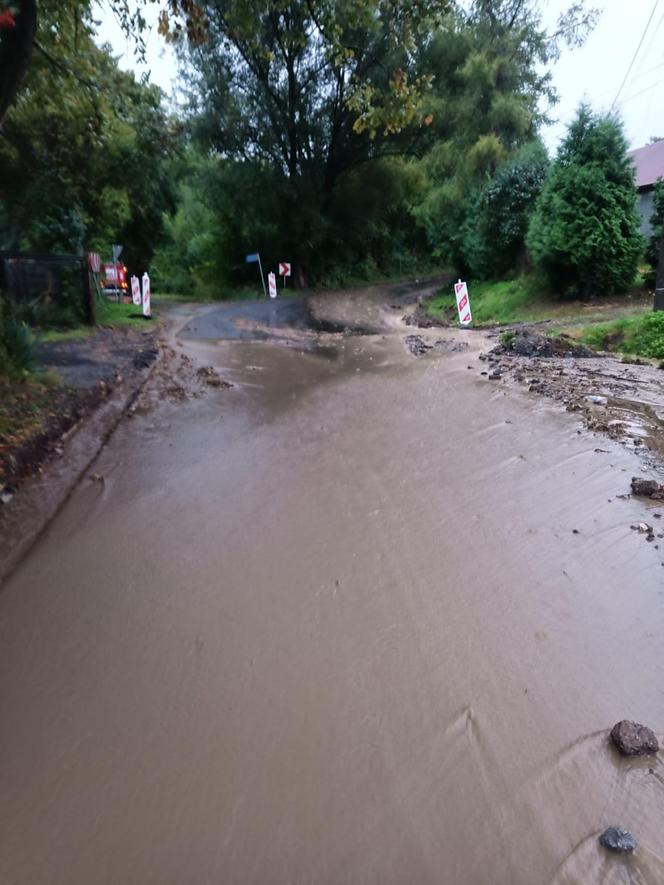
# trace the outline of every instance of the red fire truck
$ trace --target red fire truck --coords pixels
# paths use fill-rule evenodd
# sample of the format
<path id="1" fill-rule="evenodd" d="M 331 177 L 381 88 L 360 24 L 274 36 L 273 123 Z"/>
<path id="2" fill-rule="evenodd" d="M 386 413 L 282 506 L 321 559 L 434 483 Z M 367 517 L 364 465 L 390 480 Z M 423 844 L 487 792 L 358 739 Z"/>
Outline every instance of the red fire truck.
<path id="1" fill-rule="evenodd" d="M 127 267 L 120 263 L 105 263 L 102 267 L 102 272 L 100 282 L 102 290 L 108 295 L 113 295 L 123 298 L 128 295 Z"/>

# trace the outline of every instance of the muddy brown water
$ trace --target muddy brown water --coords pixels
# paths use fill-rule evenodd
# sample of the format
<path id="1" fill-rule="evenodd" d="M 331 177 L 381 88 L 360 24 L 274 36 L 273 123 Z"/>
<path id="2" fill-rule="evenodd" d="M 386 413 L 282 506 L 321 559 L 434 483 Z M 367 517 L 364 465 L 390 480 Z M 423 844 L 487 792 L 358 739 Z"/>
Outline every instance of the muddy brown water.
<path id="1" fill-rule="evenodd" d="M 578 419 L 520 391 L 506 392 L 478 375 L 476 336 L 469 352 L 410 357 L 397 335 L 347 339 L 333 336 L 321 353 L 262 344 L 183 340 L 183 350 L 236 384 L 178 404 L 164 399 L 123 422 L 91 469 L 105 481 L 84 481 L 0 594 L 0 882 L 30 885 L 180 885 L 303 883 L 489 885 L 660 883 L 664 878 L 664 769 L 659 759 L 623 761 L 608 747 L 608 730 L 617 719 L 634 718 L 664 732 L 664 553 L 628 527 L 644 518 L 659 524 L 640 501 L 620 499 L 639 461 L 616 443 L 579 432 Z M 613 823 L 631 829 L 640 845 L 631 859 L 612 857 L 597 845 L 597 834 Z"/>

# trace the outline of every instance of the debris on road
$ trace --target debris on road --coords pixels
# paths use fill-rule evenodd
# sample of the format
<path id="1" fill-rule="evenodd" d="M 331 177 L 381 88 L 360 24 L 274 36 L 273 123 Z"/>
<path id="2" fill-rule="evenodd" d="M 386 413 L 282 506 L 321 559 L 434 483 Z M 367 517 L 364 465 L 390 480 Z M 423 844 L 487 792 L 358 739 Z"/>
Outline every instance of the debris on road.
<path id="1" fill-rule="evenodd" d="M 578 358 L 589 358 L 598 357 L 597 353 L 590 348 L 564 335 L 560 335 L 553 337 L 544 336 L 529 329 L 521 329 L 515 332 L 508 332 L 504 334 L 500 344 L 490 352 L 495 355 L 513 355 L 529 357 L 549 358 L 553 357 Z"/>
<path id="2" fill-rule="evenodd" d="M 637 496 L 648 497 L 656 499 L 664 499 L 664 487 L 655 481 L 651 480 L 647 480 L 637 477 L 633 477 L 631 481 L 631 493 Z"/>
<path id="3" fill-rule="evenodd" d="M 404 344 L 413 356 L 420 357 L 432 349 L 432 345 L 426 343 L 422 337 L 417 335 L 409 335 L 404 338 Z"/>
<path id="4" fill-rule="evenodd" d="M 623 828 L 618 826 L 609 826 L 599 837 L 599 841 L 602 846 L 611 851 L 616 853 L 623 854 L 632 853 L 637 847 L 637 842 L 634 836 L 629 832 Z"/>
<path id="5" fill-rule="evenodd" d="M 230 382 L 226 381 L 219 376 L 214 368 L 210 366 L 206 366 L 198 369 L 196 375 L 198 379 L 209 386 L 215 387 L 228 388 L 233 386 Z"/>
<path id="6" fill-rule="evenodd" d="M 653 731 L 647 726 L 628 720 L 622 720 L 615 725 L 611 732 L 611 738 L 614 744 L 621 754 L 629 756 L 656 755 L 659 751 L 659 742 Z"/>

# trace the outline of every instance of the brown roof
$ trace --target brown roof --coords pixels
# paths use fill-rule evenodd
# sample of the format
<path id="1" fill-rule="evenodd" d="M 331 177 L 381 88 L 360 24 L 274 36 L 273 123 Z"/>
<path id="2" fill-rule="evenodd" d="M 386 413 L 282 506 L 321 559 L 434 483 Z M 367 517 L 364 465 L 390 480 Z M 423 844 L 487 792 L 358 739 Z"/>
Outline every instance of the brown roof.
<path id="1" fill-rule="evenodd" d="M 636 170 L 636 184 L 638 189 L 646 188 L 654 185 L 658 178 L 664 178 L 664 141 L 659 141 L 636 150 L 627 153 L 633 159 Z"/>

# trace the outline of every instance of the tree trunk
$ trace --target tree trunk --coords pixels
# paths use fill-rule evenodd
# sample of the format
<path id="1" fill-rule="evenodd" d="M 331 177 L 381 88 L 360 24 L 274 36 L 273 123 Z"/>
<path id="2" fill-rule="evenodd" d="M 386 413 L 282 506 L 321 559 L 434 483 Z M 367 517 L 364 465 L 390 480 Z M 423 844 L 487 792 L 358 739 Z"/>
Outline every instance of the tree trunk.
<path id="1" fill-rule="evenodd" d="M 16 24 L 14 28 L 0 30 L 0 126 L 3 119 L 16 96 L 31 59 L 37 24 L 37 9 L 36 0 L 22 0 L 21 7 L 16 19 Z"/>

